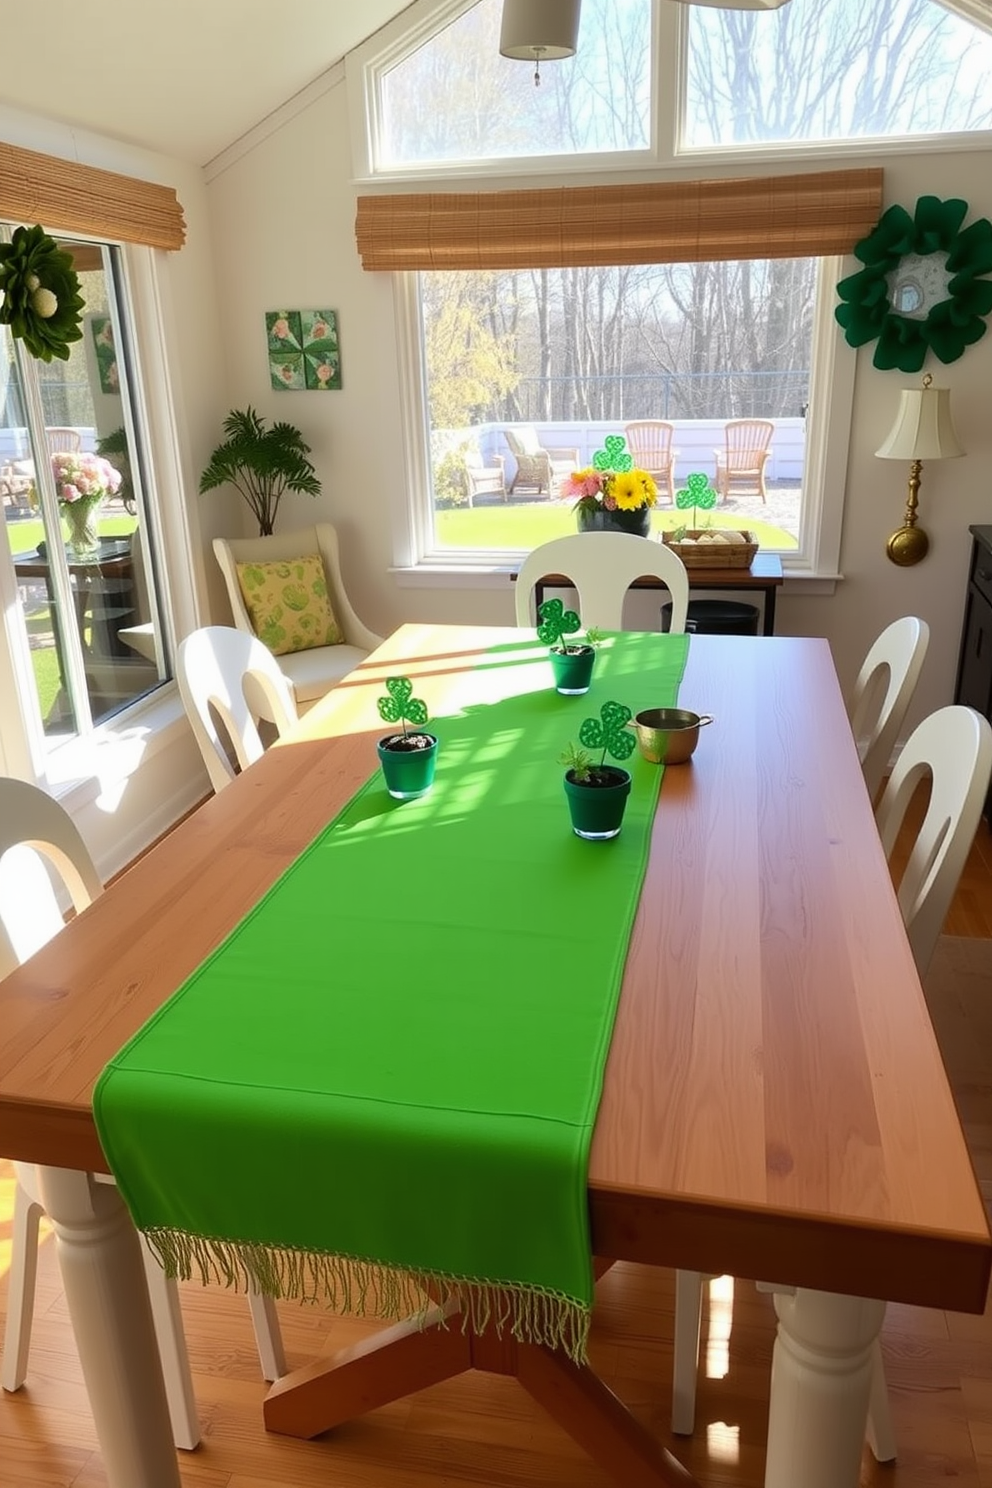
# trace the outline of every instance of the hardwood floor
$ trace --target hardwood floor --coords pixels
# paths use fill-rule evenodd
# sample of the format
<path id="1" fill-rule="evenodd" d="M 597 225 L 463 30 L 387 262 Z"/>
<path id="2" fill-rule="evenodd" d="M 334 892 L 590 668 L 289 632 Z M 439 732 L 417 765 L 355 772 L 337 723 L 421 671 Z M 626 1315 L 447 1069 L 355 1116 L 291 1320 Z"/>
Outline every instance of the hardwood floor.
<path id="1" fill-rule="evenodd" d="M 610 1481 L 509 1381 L 475 1374 L 428 1390 L 309 1443 L 267 1435 L 260 1424 L 263 1392 L 245 1298 L 189 1284 L 183 1288 L 183 1307 L 204 1441 L 194 1454 L 180 1454 L 183 1488 L 530 1488 L 607 1488 Z M 599 1282 L 591 1354 L 594 1365 L 615 1391 L 707 1488 L 761 1488 L 767 1400 L 774 1322 L 771 1301 L 746 1282 L 717 1281 L 704 1326 L 696 1435 L 690 1440 L 669 1435 L 673 1282 L 669 1271 L 622 1264 Z M 927 1488 L 952 1478 L 960 1488 L 992 1488 L 992 1309 L 980 1318 L 892 1305 L 888 1310 L 883 1345 L 900 1456 L 896 1465 L 880 1469 L 866 1450 L 861 1483 L 895 1488 Z M 982 1187 L 992 1204 L 992 837 L 983 822 L 926 985 L 934 1021 Z M 0 1396 L 0 1488 L 101 1488 L 105 1481 L 50 1242 L 42 1247 L 29 1379 L 20 1394 Z M 371 1330 L 359 1321 L 281 1303 L 280 1311 L 291 1368 L 354 1341 Z M 12 1183 L 9 1165 L 0 1163 L 0 1309 L 5 1309 Z"/>

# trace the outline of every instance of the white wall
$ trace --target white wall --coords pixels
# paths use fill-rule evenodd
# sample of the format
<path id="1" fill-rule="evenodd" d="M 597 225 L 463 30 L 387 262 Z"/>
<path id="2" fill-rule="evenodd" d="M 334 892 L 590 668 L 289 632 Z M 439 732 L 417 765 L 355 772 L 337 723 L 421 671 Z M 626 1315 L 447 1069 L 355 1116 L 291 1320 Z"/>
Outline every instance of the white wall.
<path id="1" fill-rule="evenodd" d="M 489 588 L 403 588 L 391 574 L 390 494 L 404 479 L 390 278 L 362 272 L 354 241 L 355 198 L 343 81 L 284 118 L 207 174 L 218 278 L 234 314 L 226 321 L 229 399 L 296 421 L 312 441 L 324 489 L 318 508 L 341 527 L 349 585 L 368 624 L 383 633 L 403 619 L 505 623 L 513 618 L 512 592 Z M 951 698 L 969 552 L 968 524 L 992 519 L 988 471 L 992 424 L 987 412 L 992 388 L 992 334 L 951 365 L 927 362 L 938 384 L 951 387 L 955 421 L 967 457 L 924 467 L 920 510 L 933 545 L 928 559 L 916 568 L 898 569 L 884 557 L 885 539 L 902 521 L 909 467 L 873 456 L 893 421 L 900 387 L 918 385 L 918 378 L 874 369 L 871 345 L 859 352 L 841 567 L 844 578 L 832 595 L 814 595 L 796 585 L 779 599 L 779 631 L 829 636 L 843 684 L 849 686 L 869 642 L 888 621 L 908 611 L 920 614 L 932 626 L 931 648 L 911 722 Z M 263 311 L 287 306 L 336 308 L 340 319 L 344 387 L 340 393 L 270 392 L 266 363 Z M 885 203 L 913 207 L 921 194 L 959 195 L 970 203 L 971 216 L 992 216 L 992 152 L 974 150 L 928 156 L 909 154 L 858 161 L 885 165 Z M 309 498 L 296 498 L 280 524 L 313 514 Z"/>

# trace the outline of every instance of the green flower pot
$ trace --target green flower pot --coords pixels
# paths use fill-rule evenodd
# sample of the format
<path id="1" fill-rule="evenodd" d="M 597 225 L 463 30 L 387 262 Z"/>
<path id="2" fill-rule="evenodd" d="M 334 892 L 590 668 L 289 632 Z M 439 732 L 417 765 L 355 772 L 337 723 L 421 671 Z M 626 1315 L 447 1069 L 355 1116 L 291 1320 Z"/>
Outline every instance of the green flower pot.
<path id="1" fill-rule="evenodd" d="M 564 783 L 574 833 L 581 838 L 595 841 L 611 839 L 619 834 L 627 800 L 631 786 L 631 776 L 627 771 L 615 766 L 605 765 L 592 768 L 590 781 L 576 782 L 572 769 L 566 772 Z"/>
<path id="2" fill-rule="evenodd" d="M 399 800 L 413 799 L 428 792 L 433 784 L 438 745 L 436 736 L 424 732 L 406 735 L 398 734 L 386 736 L 378 742 L 377 749 L 381 767 L 389 794 Z M 429 744 L 417 746 L 416 740 L 428 740 Z"/>
<path id="3" fill-rule="evenodd" d="M 565 652 L 554 649 L 550 650 L 549 657 L 554 677 L 556 690 L 563 695 L 581 695 L 589 690 L 595 657 L 595 649 L 589 645 L 583 645 Z"/>

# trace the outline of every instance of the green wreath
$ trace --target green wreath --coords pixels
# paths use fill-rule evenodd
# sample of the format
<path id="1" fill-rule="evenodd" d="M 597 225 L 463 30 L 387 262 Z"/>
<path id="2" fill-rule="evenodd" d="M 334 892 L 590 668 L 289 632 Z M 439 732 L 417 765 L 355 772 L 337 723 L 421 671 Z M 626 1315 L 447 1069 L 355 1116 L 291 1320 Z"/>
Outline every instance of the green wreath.
<path id="1" fill-rule="evenodd" d="M 81 339 L 80 314 L 84 306 L 72 257 L 38 226 L 27 228 L 20 226 L 14 230 L 10 243 L 0 243 L 0 288 L 3 298 L 0 308 L 0 324 L 8 324 L 14 337 L 22 338 L 28 351 L 47 363 L 54 358 L 68 360 L 70 343 Z"/>
<path id="2" fill-rule="evenodd" d="M 834 311 L 849 344 L 856 347 L 878 338 L 873 360 L 875 367 L 910 373 L 920 371 L 929 349 L 943 363 L 953 362 L 986 333 L 984 317 L 992 311 L 992 282 L 980 277 L 992 271 L 992 223 L 982 218 L 960 231 L 969 207 L 965 201 L 924 196 L 918 200 L 914 216 L 898 205 L 885 211 L 871 234 L 856 244 L 854 254 L 866 267 L 836 285 L 842 303 Z"/>

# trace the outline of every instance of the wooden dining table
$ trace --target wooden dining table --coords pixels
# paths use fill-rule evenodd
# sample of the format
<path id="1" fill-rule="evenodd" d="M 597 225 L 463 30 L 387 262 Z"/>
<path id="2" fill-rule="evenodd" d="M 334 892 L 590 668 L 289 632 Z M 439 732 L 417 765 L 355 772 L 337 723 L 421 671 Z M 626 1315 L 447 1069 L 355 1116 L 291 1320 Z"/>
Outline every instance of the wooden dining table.
<path id="1" fill-rule="evenodd" d="M 772 1379 L 765 1488 L 857 1488 L 873 1355 L 886 1300 L 980 1313 L 992 1263 L 990 1231 L 877 835 L 827 642 L 815 639 L 694 636 L 691 641 L 679 705 L 715 715 L 690 764 L 666 770 L 625 970 L 587 1175 L 592 1243 L 600 1268 L 617 1259 L 774 1281 L 797 1289 L 776 1299 L 779 1320 Z M 181 984 L 373 772 L 380 725 L 374 705 L 387 675 L 409 675 L 444 738 L 444 715 L 504 693 L 550 686 L 547 658 L 532 650 L 507 666 L 506 643 L 534 644 L 532 631 L 410 624 L 400 629 L 259 761 L 143 857 L 58 937 L 0 985 L 0 1154 L 38 1164 L 110 1488 L 176 1488 L 179 1483 L 137 1238 L 116 1188 L 94 1178 L 108 1169 L 93 1123 L 91 1091 L 107 1060 Z M 306 1436 L 464 1368 L 510 1373 L 623 1485 L 649 1488 L 693 1481 L 588 1369 L 543 1348 L 450 1327 L 453 1304 L 438 1297 L 449 1327 L 399 1323 L 343 1357 L 319 1361 L 274 1385 L 264 1408 L 267 1427 Z M 527 882 L 507 877 L 506 913 Z M 488 648 L 500 645 L 500 666 L 486 664 Z"/>

